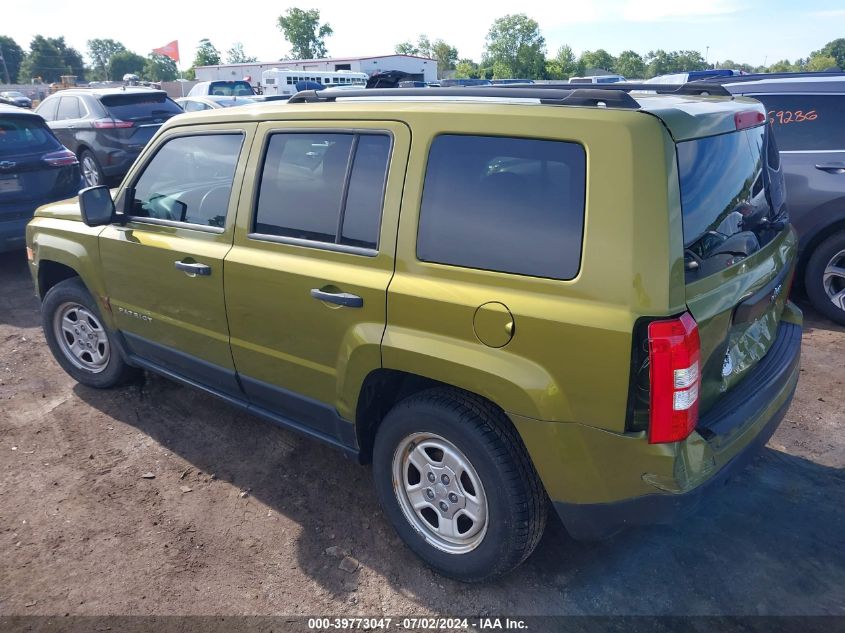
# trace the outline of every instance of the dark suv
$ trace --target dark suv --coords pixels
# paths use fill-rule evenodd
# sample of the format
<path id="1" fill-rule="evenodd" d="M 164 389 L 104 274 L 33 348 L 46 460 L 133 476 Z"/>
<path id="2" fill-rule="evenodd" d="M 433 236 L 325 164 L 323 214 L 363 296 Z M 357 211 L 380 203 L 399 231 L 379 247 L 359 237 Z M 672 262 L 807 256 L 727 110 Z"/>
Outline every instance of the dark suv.
<path id="1" fill-rule="evenodd" d="M 808 297 L 816 309 L 836 322 L 845 325 L 845 73 L 793 73 L 739 76 L 719 80 L 731 93 L 756 98 L 765 106 L 779 146 L 791 219 L 800 237 L 798 273 L 796 279 L 803 282 Z"/>
<path id="2" fill-rule="evenodd" d="M 146 144 L 165 121 L 175 115 L 184 111 L 162 91 L 143 88 L 114 88 L 110 89 L 72 89 L 61 91 L 48 97 L 38 107 L 36 112 L 43 117 L 61 142 L 78 156 L 86 186 L 98 186 L 123 177 Z"/>

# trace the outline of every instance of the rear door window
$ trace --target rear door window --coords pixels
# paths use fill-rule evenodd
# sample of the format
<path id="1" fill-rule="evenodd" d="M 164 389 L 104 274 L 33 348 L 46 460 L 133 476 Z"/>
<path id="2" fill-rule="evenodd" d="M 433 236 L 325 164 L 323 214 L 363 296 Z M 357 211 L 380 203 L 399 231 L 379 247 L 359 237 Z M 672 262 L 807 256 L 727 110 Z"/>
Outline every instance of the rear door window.
<path id="1" fill-rule="evenodd" d="M 107 109 L 111 117 L 125 121 L 156 121 L 161 122 L 184 111 L 164 93 L 152 92 L 146 93 L 134 93 L 105 95 L 100 98 L 101 102 Z"/>
<path id="2" fill-rule="evenodd" d="M 759 100 L 765 105 L 770 123 L 776 134 L 778 145 L 781 151 L 814 151 L 845 150 L 845 95 L 826 95 L 783 94 L 779 95 L 749 95 Z"/>
<path id="3" fill-rule="evenodd" d="M 78 97 L 71 97 L 63 96 L 58 107 L 57 120 L 64 120 L 79 119 L 82 115 Z"/>
<path id="4" fill-rule="evenodd" d="M 417 254 L 420 260 L 463 267 L 565 280 L 576 276 L 580 266 L 584 219 L 586 178 L 586 153 L 581 145 L 569 142 L 486 136 L 443 135 L 436 138 L 431 147 L 425 179 L 418 231 Z"/>
<path id="5" fill-rule="evenodd" d="M 391 139 L 387 134 L 367 134 L 310 132 L 306 133 L 276 133 L 271 136 L 265 155 L 254 226 L 254 233 L 325 243 L 333 243 L 368 249 L 377 249 Z"/>

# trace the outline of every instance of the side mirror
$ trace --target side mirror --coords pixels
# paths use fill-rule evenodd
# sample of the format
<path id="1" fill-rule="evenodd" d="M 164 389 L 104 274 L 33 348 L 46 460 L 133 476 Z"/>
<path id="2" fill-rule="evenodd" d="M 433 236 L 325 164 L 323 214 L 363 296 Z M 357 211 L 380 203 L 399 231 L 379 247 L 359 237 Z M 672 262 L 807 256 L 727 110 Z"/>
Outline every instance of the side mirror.
<path id="1" fill-rule="evenodd" d="M 91 227 L 101 226 L 112 223 L 115 213 L 115 207 L 108 186 L 101 185 L 84 189 L 79 192 L 79 198 L 82 217 L 85 224 Z"/>

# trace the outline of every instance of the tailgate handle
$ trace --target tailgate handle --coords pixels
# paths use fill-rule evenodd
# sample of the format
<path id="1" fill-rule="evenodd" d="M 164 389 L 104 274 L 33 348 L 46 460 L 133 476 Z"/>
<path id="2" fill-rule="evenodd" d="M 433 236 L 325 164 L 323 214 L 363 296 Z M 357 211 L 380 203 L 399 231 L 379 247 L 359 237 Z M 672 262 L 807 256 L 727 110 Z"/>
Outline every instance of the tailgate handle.
<path id="1" fill-rule="evenodd" d="M 211 276 L 211 267 L 204 264 L 192 262 L 185 262 L 176 260 L 175 264 L 175 268 L 186 273 L 190 276 Z"/>
<path id="2" fill-rule="evenodd" d="M 820 170 L 833 174 L 845 174 L 845 162 L 841 161 L 836 161 L 838 162 L 833 162 L 818 164 L 815 167 Z"/>
<path id="3" fill-rule="evenodd" d="M 322 301 L 339 305 L 346 307 L 357 308 L 363 307 L 363 298 L 355 294 L 340 292 L 328 292 L 315 288 L 310 290 L 311 297 Z"/>

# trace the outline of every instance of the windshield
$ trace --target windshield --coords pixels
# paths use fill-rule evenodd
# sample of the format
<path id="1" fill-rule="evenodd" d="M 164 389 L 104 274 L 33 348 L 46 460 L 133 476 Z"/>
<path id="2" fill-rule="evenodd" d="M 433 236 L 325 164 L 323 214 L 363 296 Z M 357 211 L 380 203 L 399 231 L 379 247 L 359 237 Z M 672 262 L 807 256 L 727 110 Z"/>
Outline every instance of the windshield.
<path id="1" fill-rule="evenodd" d="M 146 93 L 137 93 L 106 95 L 101 98 L 101 102 L 108 110 L 111 116 L 117 119 L 126 121 L 165 120 L 183 111 L 177 104 L 167 97 L 165 92 L 152 92 Z"/>
<path id="2" fill-rule="evenodd" d="M 2 96 L 7 97 L 26 97 L 21 92 L 13 91 L 8 91 L 6 92 L 0 93 Z"/>
<path id="3" fill-rule="evenodd" d="M 29 116 L 0 115 L 0 158 L 7 157 L 16 154 L 42 152 L 61 148 L 57 140 L 46 125 L 39 117 Z"/>
<path id="4" fill-rule="evenodd" d="M 724 256 L 724 265 L 729 265 L 755 252 L 777 232 L 775 221 L 780 220 L 785 208 L 783 201 L 783 184 L 777 152 L 763 125 L 750 129 L 678 143 L 677 147 L 683 219 L 684 246 L 688 256 L 699 264 L 716 255 Z"/>

